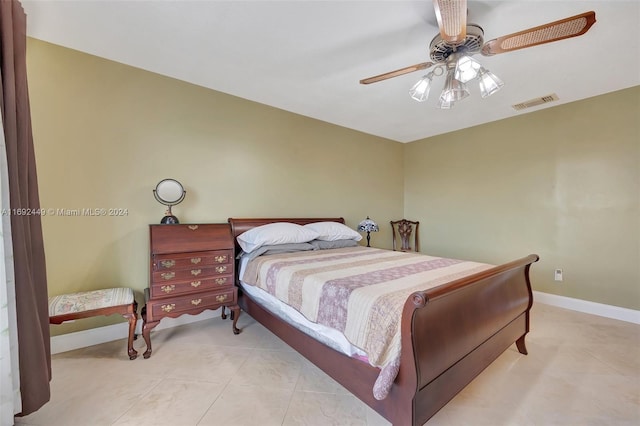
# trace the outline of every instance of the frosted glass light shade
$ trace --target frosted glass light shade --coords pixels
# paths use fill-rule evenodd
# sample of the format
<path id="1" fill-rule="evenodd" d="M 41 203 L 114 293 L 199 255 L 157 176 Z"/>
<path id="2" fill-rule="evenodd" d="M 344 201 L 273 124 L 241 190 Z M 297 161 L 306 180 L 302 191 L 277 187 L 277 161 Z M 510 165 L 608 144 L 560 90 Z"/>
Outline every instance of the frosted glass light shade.
<path id="1" fill-rule="evenodd" d="M 479 73 L 479 85 L 481 93 L 481 97 L 485 98 L 493 94 L 499 90 L 505 84 L 502 80 L 492 73 L 486 69 L 482 68 Z"/>
<path id="2" fill-rule="evenodd" d="M 454 107 L 455 106 L 455 102 L 451 101 L 447 101 L 442 98 L 442 95 L 439 99 L 438 106 L 438 108 L 443 109 L 450 109 Z"/>
<path id="3" fill-rule="evenodd" d="M 481 64 L 469 56 L 461 56 L 456 63 L 454 78 L 463 83 L 466 83 L 476 78 L 480 69 L 482 68 Z"/>
<path id="4" fill-rule="evenodd" d="M 470 94 L 465 84 L 458 80 L 454 78 L 454 71 L 449 71 L 447 75 L 445 85 L 440 97 L 443 102 L 455 102 L 461 100 L 465 98 Z"/>
<path id="5" fill-rule="evenodd" d="M 426 101 L 429 95 L 433 74 L 429 73 L 421 78 L 410 90 L 409 93 L 411 97 L 418 102 L 422 102 Z"/>

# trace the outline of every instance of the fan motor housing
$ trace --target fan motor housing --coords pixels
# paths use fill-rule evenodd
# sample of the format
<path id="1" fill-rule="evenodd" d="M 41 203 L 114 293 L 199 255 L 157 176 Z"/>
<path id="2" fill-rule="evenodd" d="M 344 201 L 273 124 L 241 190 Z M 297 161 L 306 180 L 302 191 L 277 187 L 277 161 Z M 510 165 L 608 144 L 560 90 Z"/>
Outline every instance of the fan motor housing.
<path id="1" fill-rule="evenodd" d="M 438 33 L 430 43 L 430 59 L 436 63 L 446 63 L 449 56 L 455 53 L 460 53 L 470 55 L 472 55 L 480 52 L 484 42 L 484 31 L 479 25 L 473 24 L 468 24 L 466 28 L 466 37 L 462 42 L 454 44 L 444 41 Z"/>

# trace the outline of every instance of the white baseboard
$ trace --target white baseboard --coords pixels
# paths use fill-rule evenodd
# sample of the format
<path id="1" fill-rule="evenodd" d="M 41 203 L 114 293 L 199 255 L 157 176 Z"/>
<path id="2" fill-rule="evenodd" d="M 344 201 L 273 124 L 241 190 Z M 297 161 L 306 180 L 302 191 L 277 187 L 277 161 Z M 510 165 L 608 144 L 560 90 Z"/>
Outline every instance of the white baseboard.
<path id="1" fill-rule="evenodd" d="M 633 323 L 640 324 L 640 311 L 608 305 L 535 291 L 533 293 L 535 302 L 545 304 Z M 51 353 L 55 354 L 124 338 L 128 335 L 128 322 L 50 337 L 51 338 Z M 209 319 L 219 315 L 219 311 L 205 311 L 195 316 L 189 315 L 183 315 L 177 318 L 164 318 L 154 330 L 160 330 Z M 138 320 L 136 333 L 141 334 L 142 321 Z"/>
<path id="2" fill-rule="evenodd" d="M 534 301 L 545 304 L 586 313 L 638 324 L 640 324 L 640 311 L 636 310 L 609 305 L 547 293 L 533 291 Z"/>
<path id="3" fill-rule="evenodd" d="M 107 342 L 126 338 L 128 334 L 128 322 L 90 329 L 51 337 L 51 353 L 55 354 Z M 165 329 L 204 320 L 210 319 L 220 314 L 220 310 L 214 311 L 205 311 L 197 315 L 183 315 L 177 318 L 165 318 L 155 327 L 153 331 Z M 141 336 L 142 328 L 142 320 L 139 318 L 136 328 L 136 333 Z"/>

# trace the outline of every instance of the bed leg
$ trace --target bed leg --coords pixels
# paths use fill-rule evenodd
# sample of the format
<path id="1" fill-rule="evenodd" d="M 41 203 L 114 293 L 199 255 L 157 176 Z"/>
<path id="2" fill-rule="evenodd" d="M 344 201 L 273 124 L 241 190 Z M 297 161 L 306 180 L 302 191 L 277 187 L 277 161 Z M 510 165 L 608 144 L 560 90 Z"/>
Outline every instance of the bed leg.
<path id="1" fill-rule="evenodd" d="M 527 355 L 528 353 L 525 343 L 525 336 L 527 335 L 523 335 L 515 342 L 518 350 L 521 354 Z"/>

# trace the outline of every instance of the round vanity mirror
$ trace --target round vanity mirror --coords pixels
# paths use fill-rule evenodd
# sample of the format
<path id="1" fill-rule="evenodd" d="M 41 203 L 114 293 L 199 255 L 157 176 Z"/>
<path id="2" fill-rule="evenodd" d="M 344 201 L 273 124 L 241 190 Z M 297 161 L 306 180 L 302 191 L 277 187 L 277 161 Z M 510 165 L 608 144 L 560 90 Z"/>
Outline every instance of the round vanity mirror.
<path id="1" fill-rule="evenodd" d="M 172 214 L 171 207 L 178 204 L 183 201 L 186 193 L 181 183 L 174 179 L 164 179 L 159 182 L 153 192 L 155 197 L 158 202 L 168 207 L 166 212 L 160 223 L 165 224 L 175 224 L 179 223 L 177 217 Z"/>

